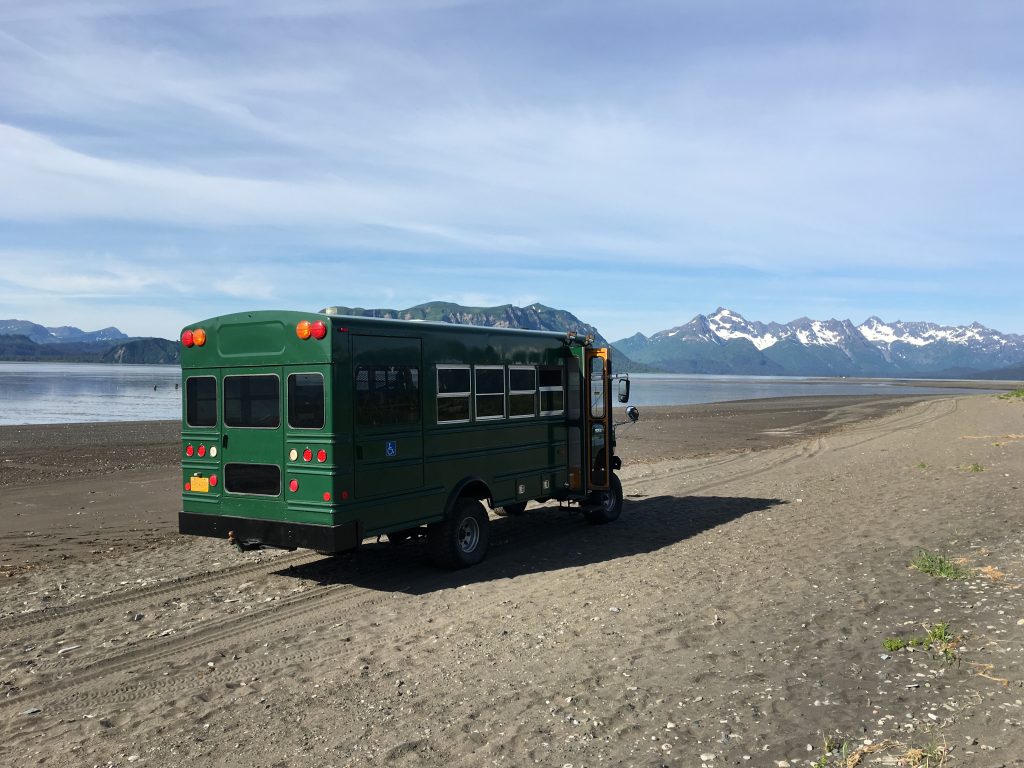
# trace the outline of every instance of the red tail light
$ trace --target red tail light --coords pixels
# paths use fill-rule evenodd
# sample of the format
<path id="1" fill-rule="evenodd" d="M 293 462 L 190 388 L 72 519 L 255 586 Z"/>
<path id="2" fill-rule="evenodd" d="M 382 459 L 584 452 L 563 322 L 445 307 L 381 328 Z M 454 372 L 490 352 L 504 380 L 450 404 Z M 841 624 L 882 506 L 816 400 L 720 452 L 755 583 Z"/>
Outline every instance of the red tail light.
<path id="1" fill-rule="evenodd" d="M 201 444 L 199 447 L 197 452 L 199 457 L 204 457 L 206 454 L 206 446 Z"/>
<path id="2" fill-rule="evenodd" d="M 209 485 L 212 487 L 216 487 L 218 482 L 218 478 L 215 474 L 211 474 L 209 478 Z"/>
<path id="3" fill-rule="evenodd" d="M 311 449 L 308 448 L 303 451 L 303 460 L 307 462 L 311 461 L 313 455 Z"/>
<path id="4" fill-rule="evenodd" d="M 184 347 L 192 347 L 194 343 L 194 333 L 190 330 L 184 330 L 181 335 L 181 341 Z"/>
<path id="5" fill-rule="evenodd" d="M 321 463 L 325 462 L 327 458 L 327 454 L 324 449 L 320 449 L 317 454 L 317 461 Z"/>
<path id="6" fill-rule="evenodd" d="M 322 321 L 319 320 L 312 323 L 310 327 L 310 332 L 314 339 L 321 340 L 327 335 L 327 325 Z"/>
<path id="7" fill-rule="evenodd" d="M 289 488 L 291 492 L 295 492 L 298 490 L 299 486 L 298 480 L 292 479 L 289 484 Z"/>
<path id="8" fill-rule="evenodd" d="M 186 456 L 191 457 L 192 457 L 195 451 L 193 446 L 192 444 L 188 444 L 185 450 L 185 452 Z"/>
<path id="9" fill-rule="evenodd" d="M 323 498 L 325 502 L 329 502 L 331 499 L 331 495 L 328 491 L 323 494 Z"/>

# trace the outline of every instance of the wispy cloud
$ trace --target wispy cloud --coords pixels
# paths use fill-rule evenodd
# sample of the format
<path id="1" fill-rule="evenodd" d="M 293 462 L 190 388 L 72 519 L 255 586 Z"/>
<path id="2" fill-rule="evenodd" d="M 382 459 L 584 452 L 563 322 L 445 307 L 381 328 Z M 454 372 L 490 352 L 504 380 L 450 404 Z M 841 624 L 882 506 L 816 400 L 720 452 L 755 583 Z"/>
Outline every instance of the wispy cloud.
<path id="1" fill-rule="evenodd" d="M 952 2 L 882 7 L 799 2 L 782 9 L 761 4 L 472 2 L 433 0 L 270 3 L 217 0 L 0 3 L 0 66 L 8 76 L 0 101 L 0 260 L 26 249 L 58 274 L 45 291 L 83 297 L 123 292 L 192 309 L 166 266 L 165 249 L 218 265 L 217 283 L 203 287 L 211 305 L 235 308 L 245 301 L 295 303 L 330 292 L 322 303 L 408 304 L 439 297 L 529 297 L 596 316 L 601 306 L 623 304 L 622 280 L 645 286 L 643 317 L 665 316 L 665 327 L 730 298 L 765 307 L 765 286 L 786 286 L 769 308 L 797 317 L 814 296 L 832 296 L 842 306 L 869 307 L 872 281 L 916 297 L 910 276 L 926 270 L 936 286 L 935 311 L 957 307 L 1024 330 L 1024 309 L 960 295 L 968 265 L 982 265 L 993 281 L 1018 280 L 1024 150 L 1017 131 L 1024 118 L 1024 10 L 1011 2 L 970 9 Z M 281 283 L 278 271 L 297 260 L 318 264 L 319 274 Z M 636 330 L 618 308 L 604 313 L 623 335 Z M 124 267 L 124 274 L 90 267 L 96 253 Z M 853 277 L 837 293 L 827 276 Z"/>

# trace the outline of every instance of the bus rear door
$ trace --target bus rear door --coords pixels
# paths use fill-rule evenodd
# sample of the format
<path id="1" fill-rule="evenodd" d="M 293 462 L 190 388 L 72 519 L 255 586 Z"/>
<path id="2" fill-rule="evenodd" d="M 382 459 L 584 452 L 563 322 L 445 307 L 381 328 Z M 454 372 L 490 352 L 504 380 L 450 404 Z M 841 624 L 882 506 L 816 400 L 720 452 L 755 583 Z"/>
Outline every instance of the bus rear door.
<path id="1" fill-rule="evenodd" d="M 222 502 L 226 512 L 243 512 L 246 517 L 280 517 L 280 502 L 284 495 L 284 448 L 282 419 L 282 371 L 280 367 L 224 369 L 221 383 L 223 412 L 221 446 L 225 495 Z"/>

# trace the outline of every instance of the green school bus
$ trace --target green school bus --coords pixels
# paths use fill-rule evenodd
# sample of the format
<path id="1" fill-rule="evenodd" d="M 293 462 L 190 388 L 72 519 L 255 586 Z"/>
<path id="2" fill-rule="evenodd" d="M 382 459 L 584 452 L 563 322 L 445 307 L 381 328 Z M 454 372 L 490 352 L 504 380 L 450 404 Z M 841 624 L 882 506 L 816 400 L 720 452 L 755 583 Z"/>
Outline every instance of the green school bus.
<path id="1" fill-rule="evenodd" d="M 181 333 L 183 495 L 179 523 L 180 533 L 224 538 L 241 547 L 308 548 L 329 554 L 357 547 L 364 538 L 384 534 L 394 542 L 425 535 L 431 559 L 444 567 L 464 567 L 483 560 L 489 540 L 487 506 L 498 515 L 521 514 L 530 500 L 576 504 L 591 524 L 617 520 L 623 506 L 612 420 L 612 361 L 608 350 L 579 335 L 285 311 L 257 311 L 215 317 L 189 326 Z M 628 402 L 629 378 L 619 378 L 618 400 Z"/>

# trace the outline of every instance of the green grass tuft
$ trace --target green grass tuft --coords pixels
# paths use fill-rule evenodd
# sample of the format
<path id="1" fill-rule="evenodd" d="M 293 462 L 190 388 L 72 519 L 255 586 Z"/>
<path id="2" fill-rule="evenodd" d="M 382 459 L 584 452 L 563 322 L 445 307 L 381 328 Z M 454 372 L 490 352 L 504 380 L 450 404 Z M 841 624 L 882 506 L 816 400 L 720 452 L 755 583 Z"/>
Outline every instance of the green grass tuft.
<path id="1" fill-rule="evenodd" d="M 883 643 L 883 648 L 888 651 L 893 652 L 901 650 L 907 646 L 907 642 L 903 639 L 898 637 L 892 637 L 884 639 Z"/>
<path id="2" fill-rule="evenodd" d="M 905 649 L 916 649 L 927 650 L 942 657 L 948 665 L 959 662 L 960 657 L 957 651 L 960 639 L 952 634 L 948 623 L 941 622 L 926 628 L 926 634 L 907 638 L 893 637 L 885 638 L 882 644 L 886 651 L 894 652 Z"/>
<path id="3" fill-rule="evenodd" d="M 1024 399 L 1024 388 L 1018 388 L 1018 389 L 1002 394 L 998 396 L 1000 399 L 1004 399 L 1008 400 L 1013 399 Z"/>
<path id="4" fill-rule="evenodd" d="M 924 573 L 935 576 L 950 579 L 962 579 L 970 576 L 969 571 L 958 564 L 941 555 L 929 552 L 921 549 L 915 559 L 911 562 L 911 566 Z"/>

